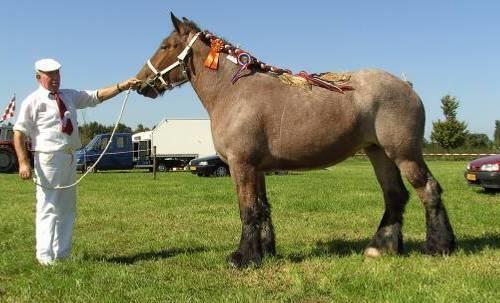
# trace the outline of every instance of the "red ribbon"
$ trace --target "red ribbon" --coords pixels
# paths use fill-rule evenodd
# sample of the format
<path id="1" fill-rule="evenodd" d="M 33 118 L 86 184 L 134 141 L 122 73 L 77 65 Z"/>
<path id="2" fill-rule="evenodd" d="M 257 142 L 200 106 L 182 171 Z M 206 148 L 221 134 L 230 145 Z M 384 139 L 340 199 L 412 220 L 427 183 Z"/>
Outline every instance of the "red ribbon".
<path id="1" fill-rule="evenodd" d="M 344 91 L 350 90 L 354 90 L 354 88 L 350 86 L 346 85 L 336 85 L 328 81 L 323 80 L 318 78 L 313 74 L 308 74 L 304 71 L 302 71 L 295 75 L 301 77 L 308 81 L 311 85 L 313 85 L 317 86 L 344 94 L 345 94 Z"/>

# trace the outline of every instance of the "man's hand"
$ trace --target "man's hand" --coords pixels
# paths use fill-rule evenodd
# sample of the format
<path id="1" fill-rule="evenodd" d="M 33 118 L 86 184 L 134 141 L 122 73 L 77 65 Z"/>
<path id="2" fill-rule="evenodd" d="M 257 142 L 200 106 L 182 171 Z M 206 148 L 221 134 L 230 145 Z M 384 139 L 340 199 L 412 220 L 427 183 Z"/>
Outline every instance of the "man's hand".
<path id="1" fill-rule="evenodd" d="M 18 160 L 19 166 L 19 175 L 21 179 L 26 180 L 32 178 L 32 171 L 29 157 L 28 152 L 26 148 L 25 141 L 25 135 L 20 131 L 14 129 L 14 145 Z"/>
<path id="2" fill-rule="evenodd" d="M 111 98 L 119 94 L 120 93 L 129 89 L 133 89 L 134 90 L 140 87 L 140 85 L 141 81 L 135 78 L 130 78 L 130 79 L 117 83 L 108 87 L 102 88 L 97 91 L 98 99 L 102 102 Z"/>
<path id="3" fill-rule="evenodd" d="M 24 180 L 28 180 L 31 179 L 32 175 L 32 169 L 29 163 L 21 163 L 23 164 L 19 164 L 19 174 L 20 178 Z"/>
<path id="4" fill-rule="evenodd" d="M 141 81 L 135 78 L 131 78 L 124 81 L 119 84 L 120 89 L 124 90 L 133 89 L 131 90 L 136 90 L 140 85 Z"/>

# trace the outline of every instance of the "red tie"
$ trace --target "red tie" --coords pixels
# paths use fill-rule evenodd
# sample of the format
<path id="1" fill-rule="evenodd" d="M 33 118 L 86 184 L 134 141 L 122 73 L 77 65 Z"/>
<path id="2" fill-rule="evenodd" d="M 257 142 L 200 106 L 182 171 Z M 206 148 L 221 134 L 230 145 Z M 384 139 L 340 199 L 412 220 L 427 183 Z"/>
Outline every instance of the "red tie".
<path id="1" fill-rule="evenodd" d="M 60 93 L 54 93 L 55 99 L 57 103 L 62 123 L 62 132 L 71 135 L 73 130 L 73 127 L 72 123 L 70 119 L 65 117 L 65 113 L 67 112 L 67 109 L 59 94 Z"/>

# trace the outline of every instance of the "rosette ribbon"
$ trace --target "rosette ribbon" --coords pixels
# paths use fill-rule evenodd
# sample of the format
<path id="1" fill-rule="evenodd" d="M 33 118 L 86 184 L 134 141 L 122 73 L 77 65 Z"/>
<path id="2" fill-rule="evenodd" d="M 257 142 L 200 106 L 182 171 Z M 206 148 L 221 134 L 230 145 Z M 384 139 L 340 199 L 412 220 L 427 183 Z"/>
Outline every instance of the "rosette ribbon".
<path id="1" fill-rule="evenodd" d="M 224 44 L 223 40 L 219 39 L 214 39 L 212 40 L 211 41 L 211 46 L 210 51 L 204 63 L 205 66 L 211 69 L 216 70 L 218 69 L 219 55 L 219 54 L 224 48 Z"/>
<path id="2" fill-rule="evenodd" d="M 236 72 L 232 78 L 231 82 L 233 84 L 242 76 L 241 73 L 248 68 L 249 65 L 252 64 L 252 60 L 253 62 L 251 55 L 245 52 L 242 52 L 238 54 L 237 59 L 238 64 L 241 66 L 237 72 Z"/>

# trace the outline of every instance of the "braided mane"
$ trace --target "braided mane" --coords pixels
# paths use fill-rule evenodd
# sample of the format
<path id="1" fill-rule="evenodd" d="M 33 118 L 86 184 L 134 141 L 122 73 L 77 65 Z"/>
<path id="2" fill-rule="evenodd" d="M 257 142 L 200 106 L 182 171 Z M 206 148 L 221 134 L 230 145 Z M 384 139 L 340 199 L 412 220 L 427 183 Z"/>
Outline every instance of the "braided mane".
<path id="1" fill-rule="evenodd" d="M 247 67 L 259 72 L 268 73 L 279 77 L 282 81 L 291 83 L 304 82 L 310 86 L 312 85 L 335 91 L 342 93 L 346 90 L 353 90 L 354 88 L 346 84 L 350 77 L 345 75 L 342 78 L 336 77 L 336 80 L 332 80 L 333 73 L 308 74 L 305 70 L 295 74 L 290 70 L 281 68 L 266 64 L 250 54 L 251 62 Z M 189 27 L 193 31 L 202 33 L 200 37 L 203 42 L 210 46 L 214 40 L 221 40 L 224 46 L 220 52 L 236 57 L 241 53 L 246 52 L 223 39 L 206 30 L 202 31 L 200 29 L 195 23 L 187 19 L 184 19 L 184 25 Z"/>

